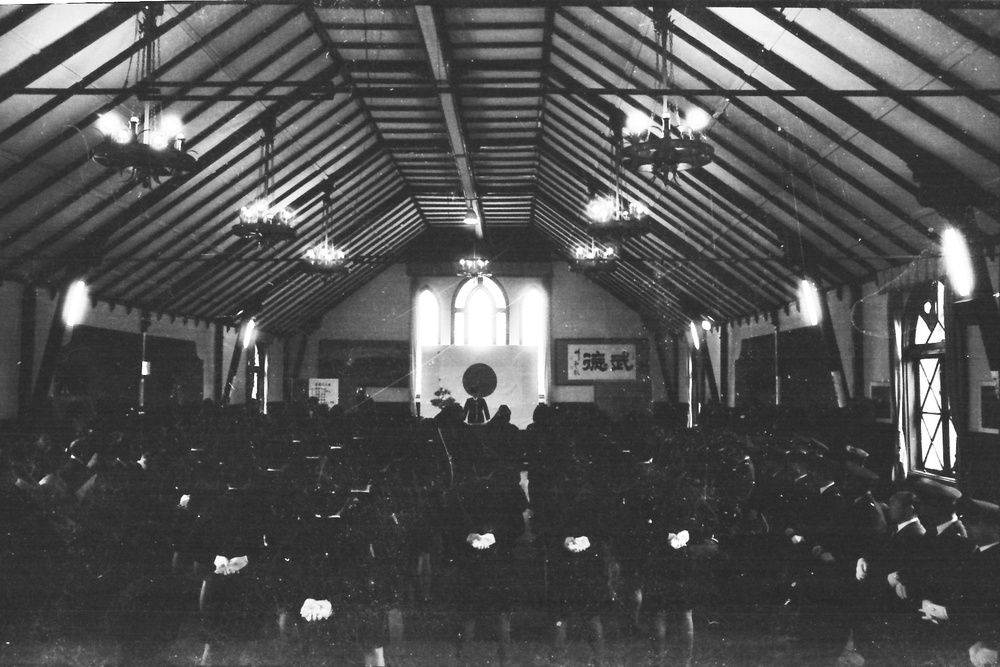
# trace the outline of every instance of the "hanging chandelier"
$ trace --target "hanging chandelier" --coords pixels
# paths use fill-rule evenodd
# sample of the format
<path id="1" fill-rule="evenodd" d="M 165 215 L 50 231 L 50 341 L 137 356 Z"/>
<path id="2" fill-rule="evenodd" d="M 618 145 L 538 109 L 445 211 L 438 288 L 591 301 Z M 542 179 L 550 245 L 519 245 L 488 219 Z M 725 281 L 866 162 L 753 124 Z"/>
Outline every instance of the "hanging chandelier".
<path id="1" fill-rule="evenodd" d="M 91 159 L 102 166 L 123 173 L 130 184 L 140 183 L 150 189 L 154 182 L 160 185 L 161 179 L 193 171 L 197 166 L 197 159 L 184 149 L 185 137 L 179 119 L 163 115 L 160 105 L 147 99 L 144 104 L 142 117 L 133 114 L 127 124 L 114 113 L 100 115 L 97 127 L 106 138 L 91 151 Z M 137 40 L 148 40 L 139 52 L 137 66 L 137 85 L 147 94 L 156 92 L 153 77 L 158 67 L 159 51 L 157 39 L 157 21 L 164 11 L 161 4 L 150 4 L 145 6 L 137 26 Z M 126 76 L 125 88 L 129 84 Z"/>
<path id="2" fill-rule="evenodd" d="M 492 274 L 487 272 L 488 270 L 489 261 L 478 257 L 474 256 L 471 258 L 464 258 L 459 260 L 459 276 L 476 280 L 481 283 L 485 277 L 491 277 Z"/>
<path id="3" fill-rule="evenodd" d="M 701 132 L 711 121 L 711 117 L 702 110 L 694 108 L 687 112 L 682 120 L 679 109 L 665 92 L 659 117 L 639 114 L 631 116 L 621 130 L 621 162 L 629 171 L 653 173 L 667 184 L 676 178 L 678 172 L 699 168 L 711 163 L 715 149 L 705 141 Z M 673 64 L 673 31 L 668 8 L 654 8 L 654 24 L 657 38 L 656 69 L 661 88 L 666 91 L 671 90 L 674 83 Z"/>
<path id="4" fill-rule="evenodd" d="M 260 245 L 267 245 L 296 238 L 296 231 L 291 225 L 294 215 L 292 211 L 284 207 L 272 207 L 271 202 L 274 139 L 276 131 L 274 115 L 268 112 L 262 120 L 261 160 L 259 164 L 258 187 L 257 197 L 250 205 L 241 207 L 239 214 L 239 222 L 232 228 L 232 233 L 241 238 L 255 241 Z"/>
<path id="5" fill-rule="evenodd" d="M 576 246 L 573 251 L 573 258 L 570 264 L 571 270 L 575 272 L 584 272 L 607 271 L 612 269 L 617 265 L 618 257 L 617 249 L 612 245 L 600 247 L 592 240 L 590 246 L 580 245 Z"/>
<path id="6" fill-rule="evenodd" d="M 301 259 L 301 266 L 308 272 L 329 277 L 348 272 L 346 251 L 338 248 L 329 241 L 329 223 L 331 216 L 331 190 L 328 186 L 323 195 L 323 214 L 324 236 L 322 241 L 307 249 Z"/>
<path id="7" fill-rule="evenodd" d="M 649 232 L 651 228 L 648 209 L 640 203 L 628 201 L 622 196 L 620 186 L 620 175 L 616 164 L 615 188 L 613 194 L 594 194 L 585 207 L 589 234 L 599 238 L 617 238 L 639 236 Z"/>

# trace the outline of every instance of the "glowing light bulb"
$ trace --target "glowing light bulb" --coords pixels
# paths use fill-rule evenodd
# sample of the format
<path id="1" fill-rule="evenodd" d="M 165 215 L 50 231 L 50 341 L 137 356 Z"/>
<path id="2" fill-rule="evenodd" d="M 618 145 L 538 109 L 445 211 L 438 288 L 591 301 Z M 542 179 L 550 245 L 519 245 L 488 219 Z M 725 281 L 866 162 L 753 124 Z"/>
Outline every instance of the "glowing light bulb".
<path id="1" fill-rule="evenodd" d="M 171 114 L 162 117 L 159 124 L 160 125 L 159 130 L 167 139 L 175 137 L 182 132 L 183 124 L 179 117 Z"/>
<path id="2" fill-rule="evenodd" d="M 244 329 L 242 344 L 244 349 L 249 348 L 251 344 L 255 327 L 255 321 L 252 319 L 245 324 Z"/>
<path id="3" fill-rule="evenodd" d="M 149 146 L 155 150 L 163 150 L 167 147 L 168 143 L 166 136 L 159 132 L 150 132 L 147 139 Z"/>
<path id="4" fill-rule="evenodd" d="M 707 128 L 712 123 L 712 116 L 699 107 L 694 107 L 686 111 L 684 119 L 686 124 L 691 131 L 700 132 Z"/>
<path id="5" fill-rule="evenodd" d="M 652 120 L 648 114 L 637 112 L 633 112 L 628 115 L 624 130 L 626 135 L 637 137 L 649 132 L 652 126 Z"/>
<path id="6" fill-rule="evenodd" d="M 975 282 L 970 253 L 965 239 L 959 231 L 953 228 L 944 229 L 942 239 L 943 253 L 947 272 L 956 295 L 963 299 L 972 295 Z"/>
<path id="7" fill-rule="evenodd" d="M 127 132 L 123 119 L 115 113 L 110 112 L 99 116 L 96 125 L 97 129 L 103 134 L 108 137 L 115 138 L 119 132 L 125 129 Z"/>
<path id="8" fill-rule="evenodd" d="M 819 324 L 821 317 L 821 309 L 818 291 L 814 284 L 806 279 L 802 279 L 800 290 L 801 305 L 803 313 L 812 326 Z"/>
<path id="9" fill-rule="evenodd" d="M 80 323 L 86 310 L 89 294 L 87 284 L 82 280 L 77 280 L 71 284 L 68 289 L 62 313 L 63 319 L 67 327 L 72 327 Z"/>
<path id="10" fill-rule="evenodd" d="M 594 222 L 603 223 L 609 222 L 613 218 L 616 208 L 615 202 L 610 198 L 606 196 L 597 196 L 588 203 L 585 210 L 587 217 Z"/>

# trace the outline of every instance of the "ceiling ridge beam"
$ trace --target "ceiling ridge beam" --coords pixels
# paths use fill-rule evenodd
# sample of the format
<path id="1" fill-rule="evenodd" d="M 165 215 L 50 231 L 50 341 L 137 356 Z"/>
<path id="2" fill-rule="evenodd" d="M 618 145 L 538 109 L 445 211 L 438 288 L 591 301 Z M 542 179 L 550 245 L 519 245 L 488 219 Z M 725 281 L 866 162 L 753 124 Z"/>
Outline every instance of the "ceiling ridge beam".
<path id="1" fill-rule="evenodd" d="M 435 84 L 439 89 L 439 98 L 447 131 L 464 196 L 469 206 L 473 207 L 476 214 L 475 234 L 479 239 L 483 238 L 483 216 L 476 190 L 476 185 L 472 162 L 467 150 L 467 134 L 462 124 L 459 107 L 454 93 L 444 91 L 442 87 L 450 87 L 450 76 L 451 50 L 446 35 L 441 34 L 440 27 L 443 22 L 434 8 L 427 5 L 417 5 L 414 7 L 423 39 L 423 43 L 428 56 Z"/>

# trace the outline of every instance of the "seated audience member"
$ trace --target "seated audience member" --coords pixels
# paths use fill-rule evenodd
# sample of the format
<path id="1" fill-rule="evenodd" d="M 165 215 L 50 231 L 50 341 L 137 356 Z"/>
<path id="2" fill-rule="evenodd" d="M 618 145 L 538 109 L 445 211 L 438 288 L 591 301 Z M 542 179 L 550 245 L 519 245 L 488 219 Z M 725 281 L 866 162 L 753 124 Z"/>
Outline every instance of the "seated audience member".
<path id="1" fill-rule="evenodd" d="M 492 429 L 499 431 L 515 431 L 519 430 L 517 426 L 511 423 L 511 409 L 505 404 L 499 406 L 496 412 L 486 425 Z"/>
<path id="2" fill-rule="evenodd" d="M 916 494 L 911 491 L 899 491 L 890 498 L 888 513 L 888 519 L 891 527 L 884 546 L 877 560 L 876 576 L 883 578 L 898 600 L 905 601 L 909 607 L 916 589 L 920 586 L 920 579 L 927 555 L 927 532 L 918 515 L 920 500 Z"/>
<path id="3" fill-rule="evenodd" d="M 912 478 L 911 486 L 919 495 L 921 502 L 920 514 L 922 523 L 927 527 L 927 545 L 929 556 L 923 577 L 925 586 L 923 596 L 933 598 L 946 605 L 950 602 L 958 584 L 957 576 L 959 563 L 970 554 L 974 546 L 967 536 L 966 529 L 957 514 L 957 505 L 962 496 L 958 489 L 924 477 Z"/>

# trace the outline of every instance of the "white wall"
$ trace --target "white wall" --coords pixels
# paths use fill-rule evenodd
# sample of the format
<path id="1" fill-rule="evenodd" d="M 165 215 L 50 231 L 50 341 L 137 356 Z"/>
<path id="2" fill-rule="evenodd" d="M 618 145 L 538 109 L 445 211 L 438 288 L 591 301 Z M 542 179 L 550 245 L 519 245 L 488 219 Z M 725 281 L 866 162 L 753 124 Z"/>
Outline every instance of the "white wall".
<path id="1" fill-rule="evenodd" d="M 510 344 L 520 344 L 521 318 L 520 301 L 530 289 L 540 286 L 549 293 L 549 341 L 560 338 L 644 338 L 649 342 L 650 360 L 649 366 L 653 401 L 663 401 L 665 396 L 655 342 L 637 314 L 605 290 L 579 274 L 570 272 L 566 263 L 554 263 L 551 278 L 493 275 L 504 290 L 510 305 Z M 318 366 L 318 348 L 320 339 L 412 341 L 412 309 L 416 292 L 426 286 L 437 295 L 440 308 L 440 344 L 451 343 L 451 308 L 455 291 L 464 279 L 454 276 L 408 277 L 403 263 L 389 268 L 370 283 L 325 315 L 317 331 L 309 337 L 300 378 L 314 377 Z M 594 400 L 593 387 L 556 385 L 549 379 L 547 397 L 550 402 L 590 402 Z M 551 376 L 551 361 L 546 366 Z"/>

